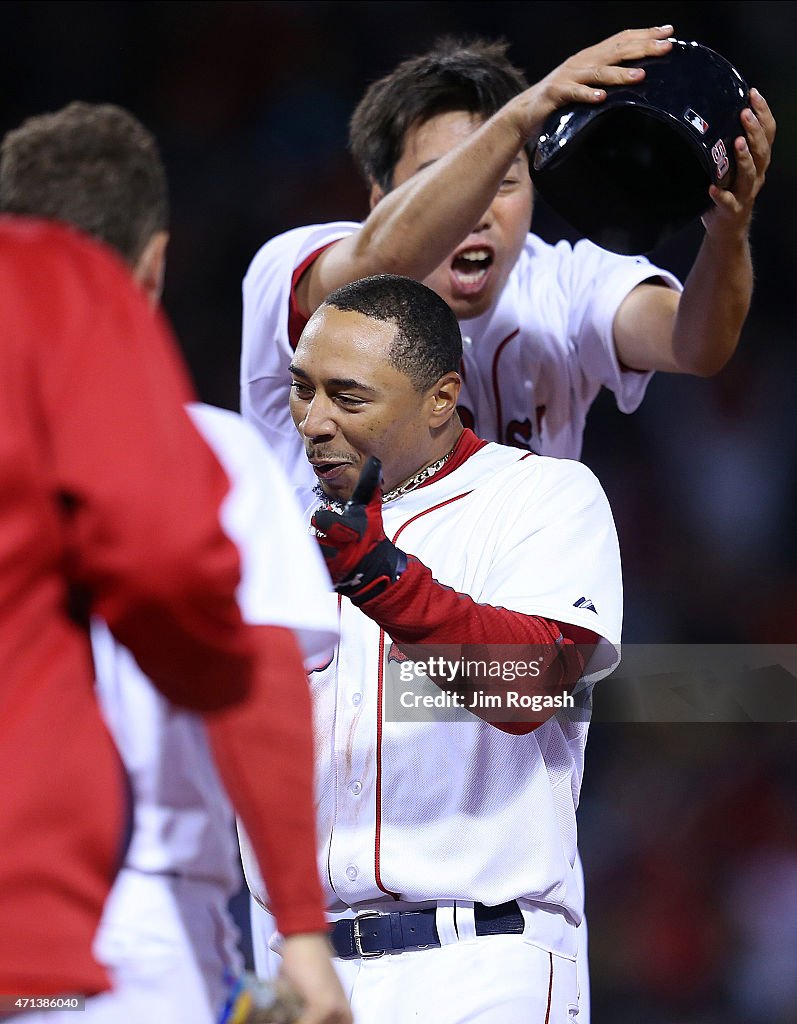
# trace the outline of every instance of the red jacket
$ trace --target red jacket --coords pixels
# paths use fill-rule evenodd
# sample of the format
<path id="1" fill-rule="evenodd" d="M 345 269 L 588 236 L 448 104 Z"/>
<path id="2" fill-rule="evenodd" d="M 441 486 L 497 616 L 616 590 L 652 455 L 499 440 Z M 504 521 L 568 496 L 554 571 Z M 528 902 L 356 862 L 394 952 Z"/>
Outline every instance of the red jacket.
<path id="1" fill-rule="evenodd" d="M 249 691 L 252 636 L 242 624 L 234 596 L 239 574 L 238 553 L 220 529 L 217 514 L 228 480 L 182 410 L 191 390 L 167 330 L 132 283 L 128 270 L 102 247 L 62 226 L 0 217 L 0 751 L 0 993 L 94 993 L 108 986 L 106 976 L 90 955 L 92 939 L 124 845 L 126 812 L 122 767 L 97 711 L 84 618 L 88 609 L 102 616 L 166 695 L 185 706 L 208 710 L 231 705 Z"/>

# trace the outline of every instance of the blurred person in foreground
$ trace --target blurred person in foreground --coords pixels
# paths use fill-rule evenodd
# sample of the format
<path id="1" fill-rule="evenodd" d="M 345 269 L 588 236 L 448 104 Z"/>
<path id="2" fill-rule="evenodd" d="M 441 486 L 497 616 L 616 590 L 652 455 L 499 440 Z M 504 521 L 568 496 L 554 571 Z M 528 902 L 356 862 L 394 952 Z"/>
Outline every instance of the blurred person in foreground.
<path id="1" fill-rule="evenodd" d="M 191 403 L 189 415 L 221 462 L 223 474 L 193 432 L 178 402 L 139 402 L 142 383 L 120 364 L 110 386 L 102 369 L 109 357 L 80 346 L 72 337 L 71 374 L 48 385 L 65 405 L 54 431 L 76 431 L 78 466 L 84 458 L 99 491 L 109 479 L 136 493 L 130 509 L 143 576 L 152 587 L 167 567 L 158 521 L 164 517 L 178 535 L 192 524 L 190 512 L 203 495 L 193 480 L 140 444 L 134 429 L 150 419 L 164 433 L 175 418 L 203 456 L 204 476 L 217 475 L 213 514 L 220 517 L 233 563 L 240 556 L 241 577 L 236 596 L 256 657 L 245 700 L 225 709 L 217 697 L 202 717 L 169 703 L 173 696 L 202 710 L 202 703 L 190 699 L 197 682 L 196 658 L 171 665 L 178 685 L 157 693 L 145 674 L 150 668 L 130 634 L 119 632 L 112 606 L 89 605 L 97 687 L 104 712 L 131 779 L 134 805 L 132 837 L 104 914 L 95 945 L 96 957 L 109 974 L 113 990 L 88 1001 L 89 1020 L 123 1023 L 147 1019 L 200 1024 L 246 1020 L 241 960 L 227 903 L 239 886 L 232 814 L 222 779 L 246 827 L 285 927 L 285 981 L 303 1006 L 302 1023 L 347 1022 L 351 1018 L 330 963 L 314 853 L 310 702 L 297 638 L 306 657 L 313 659 L 329 648 L 337 632 L 334 615 L 324 614 L 328 577 L 275 462 L 256 433 L 234 414 Z M 165 173 L 153 138 L 131 114 L 115 106 L 74 103 L 55 113 L 32 118 L 4 138 L 0 159 L 0 201 L 5 210 L 64 222 L 79 231 L 48 225 L 34 230 L 53 235 L 110 267 L 115 287 L 130 292 L 141 323 L 155 330 L 167 245 L 168 200 Z M 101 443 L 116 422 L 137 459 L 129 465 Z M 138 374 L 153 392 L 163 369 L 145 353 Z M 114 292 L 98 283 L 89 298 L 100 319 Z M 116 520 L 94 526 L 108 535 L 127 527 L 127 505 L 121 504 Z M 147 639 L 154 666 L 168 635 L 162 626 Z M 209 662 L 199 674 L 223 693 L 229 684 Z M 120 350 L 131 343 L 123 320 L 111 340 Z M 74 407 L 87 396 L 91 418 L 76 420 Z M 77 334 L 93 314 L 80 310 L 72 330 Z M 173 439 L 153 442 L 178 456 Z M 128 406 L 136 415 L 131 425 L 119 419 Z M 286 573 L 285 550 L 291 553 L 292 574 Z M 98 991 L 67 984 L 57 990 Z M 145 475 L 138 475 L 143 459 L 152 460 Z M 79 490 L 66 508 L 83 500 Z M 80 280 L 78 265 L 67 276 Z"/>

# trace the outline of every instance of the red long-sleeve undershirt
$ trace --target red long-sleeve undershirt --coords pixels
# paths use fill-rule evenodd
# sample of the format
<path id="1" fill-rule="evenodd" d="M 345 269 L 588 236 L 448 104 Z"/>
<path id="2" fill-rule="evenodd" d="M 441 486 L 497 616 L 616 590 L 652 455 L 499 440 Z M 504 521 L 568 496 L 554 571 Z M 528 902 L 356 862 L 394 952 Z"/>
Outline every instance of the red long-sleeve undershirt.
<path id="1" fill-rule="evenodd" d="M 470 596 L 453 590 L 434 579 L 430 570 L 414 556 L 409 556 L 406 569 L 399 580 L 378 596 L 360 606 L 362 611 L 375 621 L 400 645 L 466 644 L 471 645 L 523 645 L 553 647 L 556 653 L 538 676 L 518 679 L 513 683 L 524 695 L 559 696 L 573 687 L 583 673 L 584 659 L 577 645 L 594 645 L 598 635 L 585 628 L 474 601 Z M 496 728 L 515 734 L 529 733 L 542 721 L 525 722 L 491 722 Z"/>

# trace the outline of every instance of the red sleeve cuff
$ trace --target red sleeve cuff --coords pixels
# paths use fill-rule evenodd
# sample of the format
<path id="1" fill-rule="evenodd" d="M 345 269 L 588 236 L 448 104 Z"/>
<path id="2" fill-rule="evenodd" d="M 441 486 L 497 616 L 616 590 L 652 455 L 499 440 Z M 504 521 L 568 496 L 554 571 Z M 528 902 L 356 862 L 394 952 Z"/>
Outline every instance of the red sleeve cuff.
<path id="1" fill-rule="evenodd" d="M 289 301 L 288 324 L 288 335 L 291 348 L 295 350 L 302 332 L 309 319 L 308 315 L 299 308 L 296 296 L 296 289 L 303 275 L 326 249 L 335 244 L 334 240 L 322 246 L 309 255 L 297 266 L 292 275 Z"/>

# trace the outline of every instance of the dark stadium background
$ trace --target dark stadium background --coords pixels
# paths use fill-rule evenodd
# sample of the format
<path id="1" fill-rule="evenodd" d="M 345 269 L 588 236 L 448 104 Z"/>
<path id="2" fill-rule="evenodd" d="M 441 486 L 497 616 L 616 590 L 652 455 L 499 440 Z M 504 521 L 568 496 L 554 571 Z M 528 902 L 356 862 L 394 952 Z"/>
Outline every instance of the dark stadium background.
<path id="1" fill-rule="evenodd" d="M 301 223 L 365 215 L 365 195 L 346 153 L 347 117 L 366 84 L 442 33 L 504 35 L 515 60 L 534 81 L 571 53 L 622 28 L 672 22 L 679 38 L 696 39 L 728 57 L 771 103 L 780 127 L 770 179 L 759 200 L 752 234 L 758 287 L 739 351 L 727 369 L 711 382 L 658 376 L 638 414 L 621 417 L 606 394 L 589 419 L 584 458 L 600 477 L 613 504 L 624 555 L 626 643 L 791 643 L 797 631 L 797 433 L 794 412 L 797 229 L 794 52 L 797 35 L 797 4 L 783 2 L 641 3 L 523 2 L 417 2 L 36 2 L 0 4 L 0 127 L 4 131 L 27 117 L 78 99 L 121 103 L 141 118 L 159 138 L 171 183 L 173 218 L 165 303 L 204 400 L 237 409 L 241 277 L 258 246 L 273 234 Z M 794 726 L 743 722 L 692 725 L 596 723 L 591 731 L 580 817 L 587 880 L 594 1024 L 793 1024 L 797 1019 L 797 816 Z M 655 257 L 682 276 L 687 271 L 702 231 L 697 224 Z M 534 226 L 548 240 L 575 235 L 540 202 Z"/>

